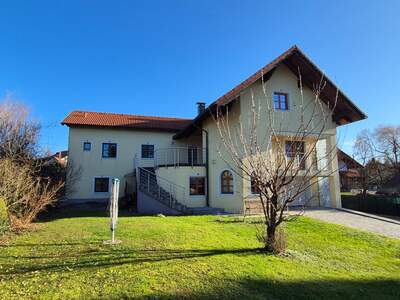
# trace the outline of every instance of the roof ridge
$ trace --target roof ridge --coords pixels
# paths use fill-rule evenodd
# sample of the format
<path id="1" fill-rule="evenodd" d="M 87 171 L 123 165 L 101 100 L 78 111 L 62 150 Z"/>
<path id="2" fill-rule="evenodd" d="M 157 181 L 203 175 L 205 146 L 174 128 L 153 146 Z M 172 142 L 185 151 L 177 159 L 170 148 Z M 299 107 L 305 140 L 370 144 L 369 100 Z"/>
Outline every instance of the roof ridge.
<path id="1" fill-rule="evenodd" d="M 311 59 L 306 56 L 302 50 L 295 44 L 271 61 L 262 67 L 221 96 L 211 103 L 204 112 L 195 117 L 192 122 L 174 136 L 174 138 L 178 138 L 188 132 L 193 126 L 196 123 L 207 117 L 212 109 L 219 106 L 223 106 L 234 100 L 240 93 L 244 89 L 248 87 L 266 74 L 272 71 L 280 64 L 296 54 L 301 54 L 297 56 L 302 56 L 308 64 L 318 72 L 323 74 L 324 78 L 341 96 L 346 104 L 352 107 L 352 109 L 356 111 L 358 115 L 355 119 L 356 121 L 366 118 L 366 115 L 343 93 L 334 82 L 327 77 Z"/>
<path id="2" fill-rule="evenodd" d="M 273 67 L 273 65 L 282 60 L 284 57 L 289 55 L 296 51 L 302 52 L 298 46 L 294 45 L 276 57 L 268 63 L 264 65 L 255 72 L 242 81 L 227 92 L 221 96 L 219 97 L 213 102 L 209 105 L 217 104 L 223 100 L 225 100 L 229 101 L 230 97 L 232 97 L 232 93 L 234 95 L 236 90 L 241 88 L 241 86 L 253 81 L 256 77 L 258 78 L 259 76 L 265 72 L 268 73 L 267 69 Z"/>
<path id="3" fill-rule="evenodd" d="M 185 120 L 183 121 L 193 120 L 190 118 L 183 118 L 173 117 L 153 116 L 147 115 L 129 114 L 119 113 L 107 112 L 89 111 L 75 110 L 70 113 L 88 113 L 93 114 L 93 113 L 97 114 L 108 115 L 120 116 L 129 117 L 151 118 L 156 119 L 161 119 L 180 120 Z"/>

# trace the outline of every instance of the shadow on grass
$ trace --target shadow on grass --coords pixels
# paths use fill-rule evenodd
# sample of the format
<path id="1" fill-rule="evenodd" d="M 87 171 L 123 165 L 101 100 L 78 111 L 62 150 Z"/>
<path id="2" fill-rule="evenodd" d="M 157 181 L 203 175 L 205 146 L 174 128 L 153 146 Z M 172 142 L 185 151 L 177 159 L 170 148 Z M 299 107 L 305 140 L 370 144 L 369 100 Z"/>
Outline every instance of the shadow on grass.
<path id="1" fill-rule="evenodd" d="M 245 220 L 241 217 L 242 218 L 232 217 L 224 217 L 222 218 L 220 217 L 212 221 L 215 222 L 224 224 L 235 223 L 245 223 Z"/>
<path id="2" fill-rule="evenodd" d="M 0 256 L 0 259 L 10 260 L 10 264 L 3 264 L 0 273 L 0 277 L 6 275 L 23 274 L 27 274 L 40 271 L 59 272 L 81 269 L 86 269 L 104 267 L 111 267 L 129 264 L 138 264 L 150 262 L 157 262 L 175 260 L 181 260 L 230 254 L 235 255 L 249 255 L 261 252 L 260 248 L 238 249 L 213 249 L 209 250 L 197 249 L 187 250 L 165 249 L 160 250 L 148 249 L 114 249 L 104 246 L 104 249 L 83 249 L 73 253 L 73 249 L 69 252 L 55 253 L 35 255 L 12 255 Z"/>
<path id="3" fill-rule="evenodd" d="M 247 217 L 239 216 L 225 216 L 223 217 L 219 217 L 212 222 L 215 222 L 225 224 L 236 223 L 255 224 L 262 224 L 266 222 L 262 216 L 245 216 Z"/>
<path id="4" fill-rule="evenodd" d="M 98 240 L 100 241 L 80 242 L 75 242 L 55 243 L 34 243 L 14 244 L 0 244 L 0 248 L 19 247 L 49 247 L 58 246 L 62 247 L 69 246 L 79 246 L 98 245 L 103 245 L 103 240 Z"/>
<path id="5" fill-rule="evenodd" d="M 122 292 L 109 298 L 110 299 L 160 299 L 164 300 L 171 299 L 272 299 L 386 299 L 400 299 L 400 282 L 395 280 L 386 279 L 366 280 L 359 279 L 349 280 L 318 280 L 306 281 L 292 280 L 282 281 L 266 279 L 241 279 L 233 281 L 222 280 L 218 282 L 213 281 L 208 287 L 199 291 L 193 290 L 177 293 L 156 293 L 149 296 L 130 297 Z"/>
<path id="6" fill-rule="evenodd" d="M 106 204 L 91 203 L 93 204 L 77 205 L 72 205 L 64 207 L 53 207 L 42 213 L 38 218 L 36 222 L 48 222 L 59 219 L 73 218 L 88 217 L 109 217 L 109 211 Z M 125 209 L 119 209 L 119 216 L 122 217 L 138 215 L 133 212 L 129 210 Z"/>

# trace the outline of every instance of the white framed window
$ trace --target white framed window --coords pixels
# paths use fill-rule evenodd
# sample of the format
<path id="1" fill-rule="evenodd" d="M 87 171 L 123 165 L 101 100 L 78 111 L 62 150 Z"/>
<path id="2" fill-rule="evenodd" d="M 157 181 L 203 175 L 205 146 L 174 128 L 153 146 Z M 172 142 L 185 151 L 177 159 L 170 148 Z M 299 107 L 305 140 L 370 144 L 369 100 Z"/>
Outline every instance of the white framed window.
<path id="1" fill-rule="evenodd" d="M 94 180 L 94 192 L 97 193 L 109 193 L 110 189 L 110 177 L 95 177 Z"/>
<path id="2" fill-rule="evenodd" d="M 91 151 L 91 142 L 83 142 L 83 151 Z"/>
<path id="3" fill-rule="evenodd" d="M 251 176 L 250 181 L 250 190 L 252 195 L 259 195 L 260 193 L 259 185 L 257 184 L 256 179 L 254 176 Z"/>
<path id="4" fill-rule="evenodd" d="M 191 176 L 189 179 L 189 187 L 190 195 L 192 196 L 201 195 L 205 195 L 206 188 L 205 185 L 205 177 L 203 176 Z"/>
<path id="5" fill-rule="evenodd" d="M 277 110 L 289 110 L 289 106 L 288 95 L 287 93 L 278 92 L 274 92 L 273 95 L 273 99 L 274 109 Z"/>
<path id="6" fill-rule="evenodd" d="M 115 143 L 102 143 L 102 157 L 105 158 L 116 158 L 117 156 L 117 144 Z"/>
<path id="7" fill-rule="evenodd" d="M 220 177 L 220 193 L 224 195 L 230 195 L 234 194 L 234 179 L 232 171 L 228 170 L 225 170 L 221 172 Z"/>
<path id="8" fill-rule="evenodd" d="M 285 141 L 285 154 L 288 160 L 294 159 L 296 164 L 301 170 L 305 170 L 306 165 L 305 162 L 305 142 L 303 141 Z"/>
<path id="9" fill-rule="evenodd" d="M 153 159 L 154 157 L 154 145 L 150 144 L 142 144 L 141 147 L 141 158 L 149 159 Z"/>

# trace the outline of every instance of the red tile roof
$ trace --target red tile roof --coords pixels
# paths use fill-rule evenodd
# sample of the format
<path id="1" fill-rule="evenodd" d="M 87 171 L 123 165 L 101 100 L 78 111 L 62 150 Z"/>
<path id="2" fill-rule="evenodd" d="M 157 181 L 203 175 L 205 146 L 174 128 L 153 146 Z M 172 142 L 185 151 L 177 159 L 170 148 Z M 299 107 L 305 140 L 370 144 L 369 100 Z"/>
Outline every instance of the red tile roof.
<path id="1" fill-rule="evenodd" d="M 62 121 L 61 125 L 74 126 L 83 126 L 108 127 L 138 129 L 149 129 L 171 131 L 179 131 L 186 127 L 191 121 L 191 119 L 186 119 L 161 117 L 134 115 L 109 113 L 90 112 L 82 111 L 73 111 Z"/>

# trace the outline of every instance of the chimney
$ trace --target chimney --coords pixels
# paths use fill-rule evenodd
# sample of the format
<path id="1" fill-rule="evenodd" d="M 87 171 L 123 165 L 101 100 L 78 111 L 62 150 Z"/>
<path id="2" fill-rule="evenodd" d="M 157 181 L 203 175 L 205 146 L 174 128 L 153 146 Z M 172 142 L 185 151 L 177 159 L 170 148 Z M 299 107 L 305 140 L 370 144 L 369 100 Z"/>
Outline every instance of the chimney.
<path id="1" fill-rule="evenodd" d="M 205 103 L 203 102 L 197 102 L 196 105 L 197 103 L 198 111 L 198 115 L 199 115 L 205 111 L 206 109 Z"/>

